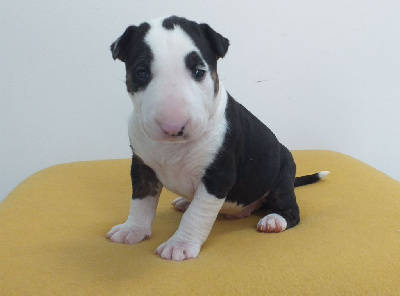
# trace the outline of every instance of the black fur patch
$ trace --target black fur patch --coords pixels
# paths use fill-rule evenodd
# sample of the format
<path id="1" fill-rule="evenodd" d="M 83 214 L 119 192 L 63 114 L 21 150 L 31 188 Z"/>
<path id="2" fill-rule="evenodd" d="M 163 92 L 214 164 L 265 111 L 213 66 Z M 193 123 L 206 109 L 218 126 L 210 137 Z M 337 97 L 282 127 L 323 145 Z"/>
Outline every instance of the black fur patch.
<path id="1" fill-rule="evenodd" d="M 203 180 L 208 192 L 219 198 L 226 197 L 226 201 L 246 206 L 256 201 L 269 192 L 266 202 L 270 210 L 284 217 L 287 221 L 290 228 L 299 222 L 299 212 L 294 193 L 295 164 L 290 153 L 276 138 L 272 131 L 240 104 L 228 95 L 228 102 L 225 113 L 229 128 L 225 135 L 224 141 L 214 161 L 206 170 Z"/>
<path id="2" fill-rule="evenodd" d="M 314 173 L 316 174 L 307 175 L 299 177 L 296 177 L 295 180 L 294 186 L 297 187 L 306 185 L 311 184 L 317 182 L 321 179 L 319 175 L 319 173 Z"/>
<path id="3" fill-rule="evenodd" d="M 217 73 L 217 60 L 225 56 L 229 46 L 229 40 L 213 30 L 208 24 L 199 24 L 181 17 L 172 16 L 163 20 L 163 27 L 169 30 L 173 30 L 176 24 L 180 26 L 194 42 L 197 48 L 199 48 L 201 54 L 210 68 L 211 76 L 214 82 L 214 91 L 216 95 L 219 90 L 219 81 Z"/>
<path id="4" fill-rule="evenodd" d="M 188 70 L 192 71 L 198 67 L 200 66 L 204 67 L 205 66 L 204 62 L 197 52 L 193 51 L 189 53 L 188 53 L 185 58 L 185 64 Z"/>
<path id="5" fill-rule="evenodd" d="M 148 196 L 157 196 L 160 192 L 162 186 L 156 175 L 154 171 L 143 162 L 142 159 L 135 154 L 133 154 L 132 161 L 131 170 L 132 192 L 132 199 L 140 199 L 144 198 Z"/>
<path id="6" fill-rule="evenodd" d="M 171 17 L 164 19 L 162 25 L 165 29 L 169 30 L 173 30 L 175 25 L 177 22 L 176 18 L 178 18 L 174 16 L 172 17 Z"/>
<path id="7" fill-rule="evenodd" d="M 234 175 L 229 178 L 230 184 L 226 182 L 216 181 L 215 186 L 224 187 L 224 192 L 215 195 L 219 198 L 223 198 L 227 195 L 227 201 L 236 202 L 243 205 L 247 205 L 262 197 L 274 184 L 275 174 L 279 171 L 280 161 L 280 152 L 281 146 L 272 132 L 246 109 L 229 95 L 225 114 L 228 122 L 228 127 L 223 144 L 213 164 L 207 169 L 204 179 L 207 190 L 214 195 L 215 190 L 211 184 L 210 179 L 219 179 L 217 175 L 221 174 L 221 169 L 229 171 L 222 174 Z"/>
<path id="8" fill-rule="evenodd" d="M 150 29 L 150 25 L 148 23 L 144 23 L 139 26 L 131 26 L 127 28 L 123 35 L 119 38 L 111 45 L 111 49 L 114 59 L 119 59 L 125 63 L 126 69 L 126 84 L 128 92 L 133 94 L 140 91 L 143 91 L 150 82 L 152 78 L 151 65 L 153 58 L 153 54 L 150 48 L 144 41 L 145 36 Z M 143 71 L 147 72 L 149 76 L 145 78 L 140 76 Z"/>

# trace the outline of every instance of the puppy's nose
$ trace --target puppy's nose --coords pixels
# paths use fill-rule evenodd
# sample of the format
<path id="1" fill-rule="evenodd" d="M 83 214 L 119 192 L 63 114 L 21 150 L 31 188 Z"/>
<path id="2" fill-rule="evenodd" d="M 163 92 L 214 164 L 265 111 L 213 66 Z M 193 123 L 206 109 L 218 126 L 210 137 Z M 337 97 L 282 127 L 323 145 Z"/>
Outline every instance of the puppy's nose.
<path id="1" fill-rule="evenodd" d="M 183 135 L 183 131 L 185 126 L 184 124 L 176 123 L 161 123 L 161 128 L 164 132 L 166 134 L 173 136 L 179 136 Z"/>

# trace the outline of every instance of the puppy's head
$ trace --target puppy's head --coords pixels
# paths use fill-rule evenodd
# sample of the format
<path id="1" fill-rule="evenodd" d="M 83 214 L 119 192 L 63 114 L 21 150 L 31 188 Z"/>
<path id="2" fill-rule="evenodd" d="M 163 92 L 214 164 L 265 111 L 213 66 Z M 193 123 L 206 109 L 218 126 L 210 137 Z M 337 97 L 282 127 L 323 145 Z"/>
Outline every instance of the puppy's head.
<path id="1" fill-rule="evenodd" d="M 194 140 L 201 136 L 207 129 L 207 123 L 215 112 L 218 104 L 219 83 L 217 72 L 217 60 L 225 56 L 230 42 L 206 24 L 201 24 L 179 17 L 173 16 L 148 22 L 135 26 L 131 26 L 111 45 L 112 57 L 124 61 L 126 68 L 126 83 L 128 92 L 134 104 L 136 123 L 140 124 L 142 129 L 147 136 L 156 141 L 179 141 Z"/>

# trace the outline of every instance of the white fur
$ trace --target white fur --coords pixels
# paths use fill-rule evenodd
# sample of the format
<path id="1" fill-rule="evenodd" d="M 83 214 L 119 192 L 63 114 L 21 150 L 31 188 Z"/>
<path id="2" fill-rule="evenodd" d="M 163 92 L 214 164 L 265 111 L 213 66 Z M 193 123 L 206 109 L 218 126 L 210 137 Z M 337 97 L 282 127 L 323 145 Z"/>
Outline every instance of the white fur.
<path id="1" fill-rule="evenodd" d="M 158 196 L 156 197 L 149 196 L 142 199 L 135 199 L 131 200 L 129 215 L 125 223 L 121 224 L 115 226 L 108 232 L 107 237 L 113 242 L 129 244 L 134 244 L 138 243 L 143 240 L 150 237 L 152 233 L 151 230 L 152 223 L 155 216 L 157 204 L 158 204 Z"/>
<path id="2" fill-rule="evenodd" d="M 262 232 L 281 232 L 287 229 L 287 223 L 286 221 L 281 215 L 273 213 L 268 215 L 264 217 L 259 221 L 257 225 L 257 229 Z"/>
<path id="3" fill-rule="evenodd" d="M 172 237 L 165 243 L 159 246 L 155 252 L 160 255 L 163 259 L 176 260 L 178 261 L 197 257 L 199 253 L 201 245 L 204 243 L 208 236 L 219 211 L 224 203 L 224 199 L 219 199 L 208 193 L 204 185 L 202 183 L 197 190 L 193 200 L 184 214 L 178 229 Z"/>
<path id="4" fill-rule="evenodd" d="M 326 177 L 330 172 L 328 171 L 322 171 L 318 173 L 319 178 L 322 179 Z"/>

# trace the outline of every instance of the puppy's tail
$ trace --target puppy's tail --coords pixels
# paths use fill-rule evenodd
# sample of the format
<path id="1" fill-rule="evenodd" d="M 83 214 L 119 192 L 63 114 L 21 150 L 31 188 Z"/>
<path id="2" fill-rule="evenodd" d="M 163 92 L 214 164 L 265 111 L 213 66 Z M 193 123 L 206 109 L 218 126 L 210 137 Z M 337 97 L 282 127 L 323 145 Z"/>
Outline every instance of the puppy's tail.
<path id="1" fill-rule="evenodd" d="M 295 178 L 294 187 L 297 187 L 314 183 L 326 177 L 330 172 L 326 171 L 321 171 L 321 172 L 309 175 L 298 177 Z"/>

